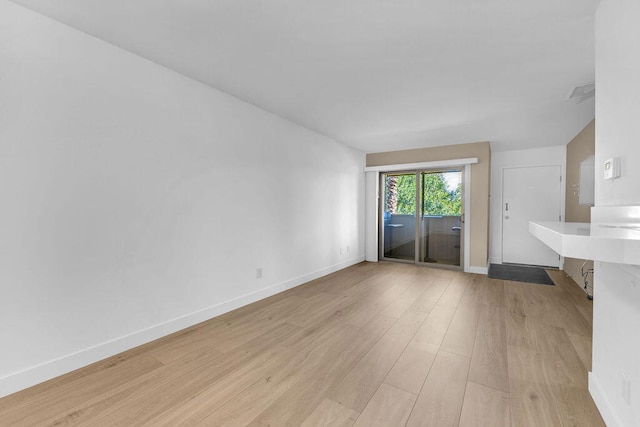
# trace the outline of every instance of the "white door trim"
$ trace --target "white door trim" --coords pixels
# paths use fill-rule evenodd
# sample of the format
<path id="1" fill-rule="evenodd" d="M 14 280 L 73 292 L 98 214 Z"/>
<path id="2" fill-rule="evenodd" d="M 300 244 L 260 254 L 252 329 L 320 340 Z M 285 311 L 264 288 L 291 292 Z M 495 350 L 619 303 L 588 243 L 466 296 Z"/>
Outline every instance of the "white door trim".
<path id="1" fill-rule="evenodd" d="M 504 220 L 504 213 L 502 209 L 505 205 L 505 181 L 504 177 L 506 169 L 507 170 L 549 167 L 558 167 L 560 172 L 559 201 L 559 216 L 558 221 L 564 221 L 565 217 L 565 207 L 566 167 L 564 163 L 547 163 L 543 164 L 538 164 L 511 166 L 506 166 L 501 168 L 500 182 L 501 186 L 500 191 L 500 256 L 500 263 L 504 263 L 504 253 L 504 237 L 505 233 Z M 559 257 L 558 268 L 563 270 L 564 259 L 563 257 Z"/>
<path id="2" fill-rule="evenodd" d="M 502 208 L 504 202 L 502 193 L 503 183 L 503 169 L 512 167 L 529 166 L 561 165 L 563 178 L 566 177 L 566 145 L 533 149 L 492 152 L 491 157 L 490 211 L 490 251 L 489 262 L 498 264 L 502 263 Z M 566 189 L 566 183 L 562 187 L 563 195 L 561 201 L 561 211 L 564 218 L 565 208 L 564 193 Z"/>

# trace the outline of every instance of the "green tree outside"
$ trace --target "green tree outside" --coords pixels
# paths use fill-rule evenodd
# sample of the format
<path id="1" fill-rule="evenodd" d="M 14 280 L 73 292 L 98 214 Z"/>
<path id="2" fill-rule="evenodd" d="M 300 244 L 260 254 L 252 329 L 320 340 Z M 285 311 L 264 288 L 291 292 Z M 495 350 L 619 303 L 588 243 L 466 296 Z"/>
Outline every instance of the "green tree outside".
<path id="1" fill-rule="evenodd" d="M 462 191 L 460 183 L 455 189 L 449 191 L 447 188 L 447 183 L 443 173 L 427 173 L 419 175 L 423 182 L 423 208 L 424 215 L 440 215 L 445 216 L 449 215 L 456 216 L 461 214 L 461 197 Z M 415 174 L 408 174 L 406 175 L 396 175 L 387 177 L 387 182 L 392 181 L 393 185 L 387 185 L 387 194 L 385 194 L 385 201 L 388 213 L 415 215 L 415 198 L 416 178 Z M 395 203 L 395 209 L 392 208 Z"/>
<path id="2" fill-rule="evenodd" d="M 397 203 L 396 214 L 415 214 L 415 192 L 416 184 L 415 173 L 410 175 L 404 175 L 398 176 L 397 185 Z"/>

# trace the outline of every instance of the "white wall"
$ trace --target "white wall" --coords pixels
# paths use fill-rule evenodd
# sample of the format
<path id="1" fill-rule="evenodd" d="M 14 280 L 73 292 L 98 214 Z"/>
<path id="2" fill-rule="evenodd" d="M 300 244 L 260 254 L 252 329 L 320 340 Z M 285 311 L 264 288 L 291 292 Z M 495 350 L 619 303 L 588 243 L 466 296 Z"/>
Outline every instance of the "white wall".
<path id="1" fill-rule="evenodd" d="M 640 2 L 633 0 L 603 0 L 596 15 L 596 67 L 597 87 L 596 112 L 596 206 L 640 205 L 640 166 L 638 162 L 640 155 L 640 85 L 638 81 L 640 74 L 640 47 L 637 41 L 640 36 Z M 613 156 L 620 156 L 622 176 L 614 181 L 606 181 L 602 179 L 604 161 Z M 604 120 L 601 124 L 597 119 Z"/>
<path id="2" fill-rule="evenodd" d="M 596 207 L 623 205 L 640 205 L 640 80 L 640 23 L 640 3 L 636 0 L 602 0 L 596 15 L 596 182 Z M 589 387 L 599 409 L 609 426 L 640 426 L 640 300 L 640 268 L 595 262 L 595 277 L 593 351 L 593 363 Z M 612 156 L 622 156 L 622 177 L 610 183 L 602 178 L 604 160 Z M 624 372 L 631 379 L 631 404 L 627 404 L 622 397 L 622 376 Z"/>
<path id="3" fill-rule="evenodd" d="M 491 167 L 490 202 L 490 263 L 502 263 L 502 210 L 503 170 L 507 168 L 541 166 L 550 165 L 561 165 L 563 180 L 566 174 L 566 146 L 554 146 L 542 148 L 525 150 L 517 150 L 497 152 L 492 152 Z M 561 197 L 561 209 L 562 215 L 564 218 L 564 184 Z"/>
<path id="4" fill-rule="evenodd" d="M 0 396 L 17 390 L 364 259 L 364 154 L 72 29 L 7 2 L 0 0 L 0 365 Z M 264 268 L 264 279 L 255 279 L 258 267 Z"/>

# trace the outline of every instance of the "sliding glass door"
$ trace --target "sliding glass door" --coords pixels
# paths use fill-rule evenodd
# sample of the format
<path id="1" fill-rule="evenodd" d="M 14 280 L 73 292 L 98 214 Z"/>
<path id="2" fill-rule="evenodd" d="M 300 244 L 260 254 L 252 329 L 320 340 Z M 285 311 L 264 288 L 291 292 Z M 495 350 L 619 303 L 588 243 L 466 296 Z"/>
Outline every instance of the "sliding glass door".
<path id="1" fill-rule="evenodd" d="M 461 256 L 462 206 L 462 173 L 458 170 L 452 171 L 423 171 L 419 173 L 421 191 L 419 241 L 419 262 L 432 263 L 443 265 L 460 266 Z"/>
<path id="2" fill-rule="evenodd" d="M 442 266 L 452 268 L 461 266 L 461 252 L 464 219 L 462 213 L 462 172 L 459 168 L 451 170 L 426 170 L 388 173 L 382 175 L 381 197 L 382 205 L 381 209 L 380 250 L 382 259 Z"/>
<path id="3" fill-rule="evenodd" d="M 410 261 L 415 261 L 416 237 L 416 173 L 401 173 L 387 174 L 384 179 L 383 234 L 383 257 L 392 259 Z"/>

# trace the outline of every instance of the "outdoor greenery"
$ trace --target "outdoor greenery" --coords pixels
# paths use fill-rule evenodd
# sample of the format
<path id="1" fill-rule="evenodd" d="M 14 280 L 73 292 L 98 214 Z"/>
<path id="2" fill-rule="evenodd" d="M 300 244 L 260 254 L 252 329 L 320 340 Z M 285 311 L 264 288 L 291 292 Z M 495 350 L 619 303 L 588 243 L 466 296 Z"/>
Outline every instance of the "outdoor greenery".
<path id="1" fill-rule="evenodd" d="M 461 184 L 451 191 L 447 187 L 447 183 L 443 173 L 424 173 L 419 176 L 423 181 L 423 201 L 424 215 L 461 215 Z M 387 177 L 385 199 L 385 203 L 386 211 L 395 214 L 415 214 L 415 202 L 416 174 L 408 174 L 406 175 L 391 175 Z"/>

